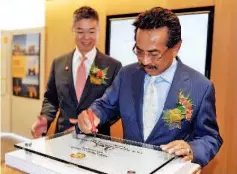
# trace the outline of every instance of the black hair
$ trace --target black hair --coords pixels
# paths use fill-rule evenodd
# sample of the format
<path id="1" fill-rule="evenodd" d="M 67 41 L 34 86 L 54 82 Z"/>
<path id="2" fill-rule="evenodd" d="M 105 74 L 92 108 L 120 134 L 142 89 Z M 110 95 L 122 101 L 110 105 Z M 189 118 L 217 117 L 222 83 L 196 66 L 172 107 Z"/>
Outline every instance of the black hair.
<path id="1" fill-rule="evenodd" d="M 168 29 L 168 34 L 167 47 L 170 48 L 174 47 L 180 40 L 181 42 L 181 26 L 178 18 L 175 13 L 174 13 L 170 10 L 160 7 L 155 7 L 142 13 L 138 15 L 136 19 L 133 24 L 134 27 L 135 25 L 135 41 L 136 39 L 136 35 L 138 28 L 141 29 L 149 30 L 156 29 L 164 27 L 167 27 Z"/>
<path id="2" fill-rule="evenodd" d="M 93 19 L 97 21 L 99 21 L 99 16 L 97 11 L 92 8 L 88 6 L 83 6 L 79 8 L 74 11 L 73 16 L 73 24 L 78 21 L 82 19 Z"/>

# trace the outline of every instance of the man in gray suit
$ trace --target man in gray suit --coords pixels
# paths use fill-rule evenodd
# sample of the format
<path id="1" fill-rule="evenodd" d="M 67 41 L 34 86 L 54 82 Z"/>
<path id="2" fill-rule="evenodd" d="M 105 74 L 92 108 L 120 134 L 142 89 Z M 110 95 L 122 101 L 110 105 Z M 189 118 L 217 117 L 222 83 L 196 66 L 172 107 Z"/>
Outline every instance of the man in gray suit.
<path id="1" fill-rule="evenodd" d="M 50 125 L 55 118 L 58 111 L 61 112 L 57 121 L 56 132 L 70 131 L 74 129 L 74 124 L 77 123 L 77 117 L 81 111 L 88 108 L 93 102 L 95 100 L 101 97 L 105 91 L 111 84 L 122 65 L 120 62 L 108 56 L 103 54 L 95 47 L 99 32 L 99 20 L 98 13 L 90 7 L 85 6 L 76 10 L 73 15 L 73 25 L 72 29 L 74 34 L 76 49 L 69 53 L 58 58 L 53 61 L 52 67 L 45 94 L 41 113 L 33 125 L 31 130 L 33 137 L 37 138 L 42 136 L 43 133 L 47 132 Z M 106 134 L 110 134 L 110 125 L 107 124 L 99 129 L 100 133 Z"/>

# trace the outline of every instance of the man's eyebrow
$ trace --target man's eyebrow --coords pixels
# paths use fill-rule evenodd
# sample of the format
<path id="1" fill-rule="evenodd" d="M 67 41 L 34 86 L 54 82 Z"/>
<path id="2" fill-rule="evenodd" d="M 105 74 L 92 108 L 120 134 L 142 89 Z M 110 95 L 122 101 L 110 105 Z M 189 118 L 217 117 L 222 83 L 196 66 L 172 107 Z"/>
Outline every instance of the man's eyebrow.
<path id="1" fill-rule="evenodd" d="M 144 51 L 136 45 L 135 47 L 139 50 L 142 51 Z"/>
<path id="2" fill-rule="evenodd" d="M 75 28 L 78 30 L 85 30 L 83 28 L 77 27 L 79 28 Z M 91 27 L 93 28 L 89 28 L 88 30 L 93 30 L 97 28 L 95 27 Z"/>

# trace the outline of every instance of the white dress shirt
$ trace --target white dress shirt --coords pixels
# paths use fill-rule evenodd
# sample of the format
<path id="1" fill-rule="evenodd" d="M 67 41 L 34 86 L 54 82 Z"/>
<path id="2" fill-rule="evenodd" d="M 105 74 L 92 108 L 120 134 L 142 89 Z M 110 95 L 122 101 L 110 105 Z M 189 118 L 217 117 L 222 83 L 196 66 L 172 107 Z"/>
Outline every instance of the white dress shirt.
<path id="1" fill-rule="evenodd" d="M 76 47 L 76 49 L 73 55 L 72 65 L 72 69 L 74 85 L 75 89 L 76 89 L 77 72 L 77 70 L 81 62 L 81 59 L 82 55 L 78 49 Z M 85 55 L 87 59 L 86 59 L 84 63 L 85 63 L 86 71 L 86 76 L 90 75 L 89 74 L 89 73 L 91 66 L 93 63 L 97 53 L 97 51 L 95 47 Z"/>
<path id="2" fill-rule="evenodd" d="M 149 117 L 145 116 L 147 111 L 147 105 L 145 104 L 143 104 L 143 122 L 145 123 L 149 123 L 149 121 L 150 121 L 154 122 L 152 124 L 144 125 L 144 134 L 146 134 L 146 136 L 144 136 L 144 140 L 146 140 L 148 138 L 147 131 L 150 133 L 154 127 L 157 122 L 159 119 L 163 111 L 165 102 L 172 83 L 175 72 L 177 68 L 177 61 L 174 57 L 174 59 L 171 65 L 171 66 L 162 73 L 154 77 L 157 79 L 156 82 L 157 95 L 157 100 L 152 102 L 152 103 L 147 104 L 150 105 L 155 104 L 156 106 L 156 111 L 154 111 L 156 114 L 156 118 L 152 120 L 147 120 L 145 119 L 150 119 Z M 144 91 L 144 96 L 142 97 L 146 97 L 146 95 L 145 91 L 146 91 L 151 79 L 151 76 L 147 75 L 145 76 Z M 146 128 L 147 126 L 149 129 L 150 130 L 145 130 Z"/>

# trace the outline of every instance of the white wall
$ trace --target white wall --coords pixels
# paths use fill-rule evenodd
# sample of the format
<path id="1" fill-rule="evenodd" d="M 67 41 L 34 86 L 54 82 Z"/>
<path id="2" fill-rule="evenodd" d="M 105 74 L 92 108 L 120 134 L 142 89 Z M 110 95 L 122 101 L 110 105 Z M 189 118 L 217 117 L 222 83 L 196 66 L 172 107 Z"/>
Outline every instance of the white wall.
<path id="1" fill-rule="evenodd" d="M 0 29 L 3 30 L 14 30 L 32 28 L 44 27 L 45 25 L 45 0 L 0 0 Z"/>
<path id="2" fill-rule="evenodd" d="M 31 127 L 32 123 L 36 120 L 36 116 L 39 114 L 42 102 L 44 89 L 44 69 L 45 63 L 44 59 L 45 53 L 45 35 L 44 31 L 45 21 L 45 0 L 0 0 L 0 29 L 2 34 L 7 38 L 8 42 L 4 43 L 2 38 L 1 41 L 1 99 L 1 132 L 13 132 L 22 136 L 31 137 L 30 132 Z M 15 34 L 21 34 L 30 33 L 41 32 L 41 41 L 40 64 L 40 100 L 18 97 L 12 95 L 12 87 L 11 64 L 11 57 L 12 35 Z M 6 78 L 4 82 L 3 76 L 2 71 L 6 70 Z M 2 87 L 6 87 L 6 92 L 2 95 L 3 89 Z"/>
<path id="3" fill-rule="evenodd" d="M 177 14 L 180 20 L 182 31 L 182 45 L 178 55 L 182 62 L 200 72 L 205 75 L 206 59 L 206 55 L 208 23 L 208 17 L 209 11 L 205 12 L 200 12 L 199 14 L 193 13 Z M 111 20 L 111 25 L 110 42 L 109 55 L 122 62 L 123 66 L 136 62 L 137 62 L 137 56 L 133 53 L 132 49 L 135 43 L 134 38 L 134 31 L 135 27 L 132 24 L 135 18 L 135 17 L 128 18 L 115 18 Z"/>

